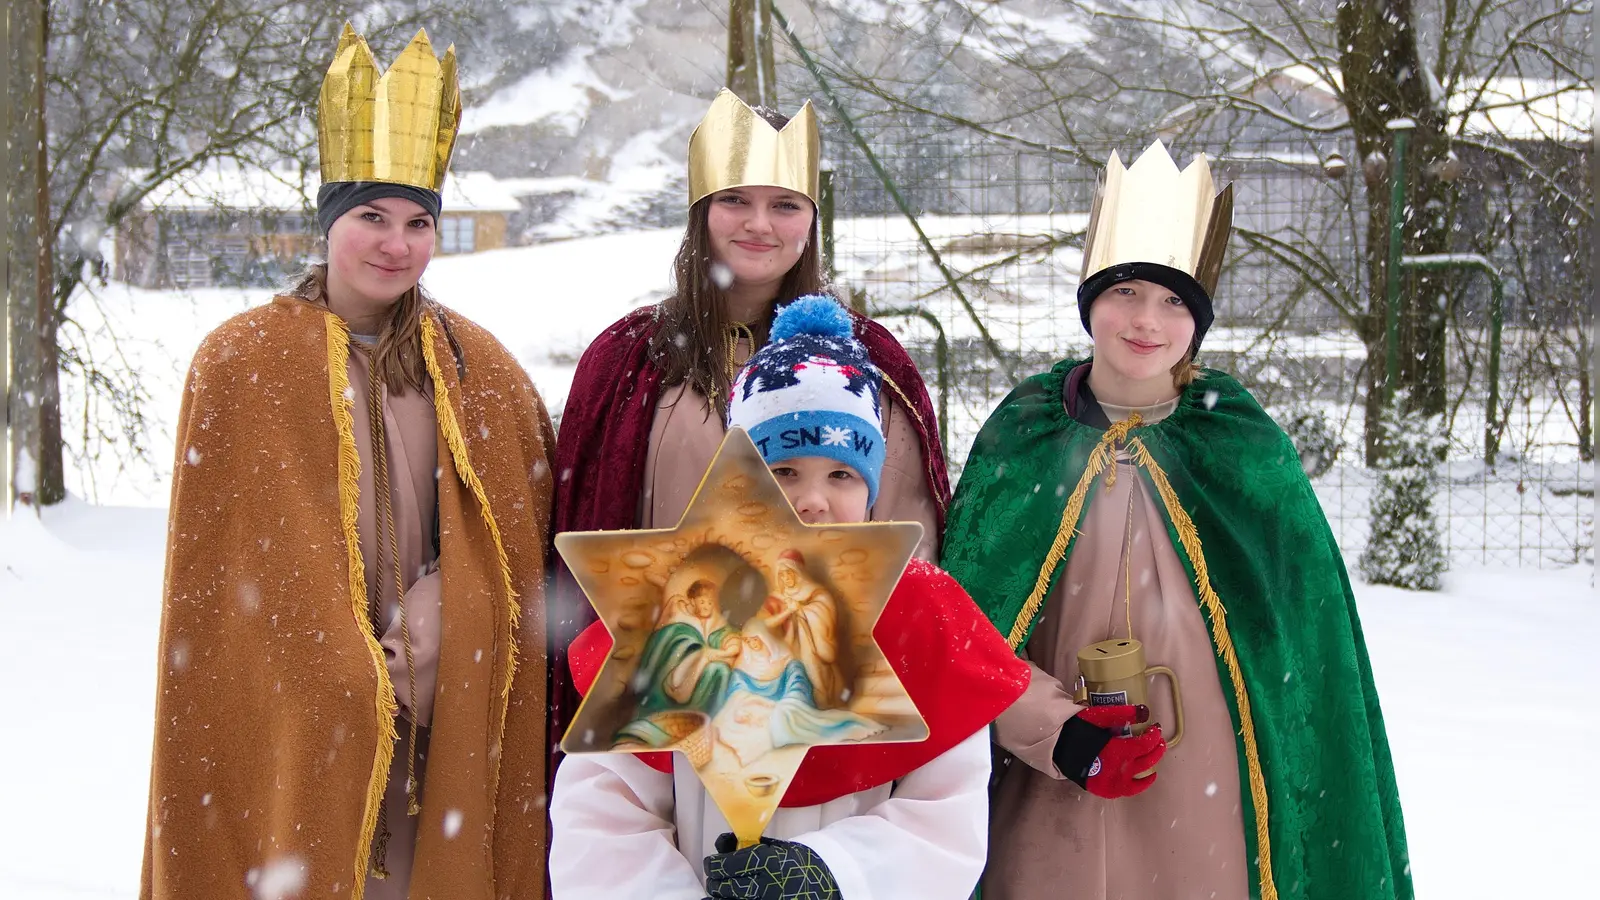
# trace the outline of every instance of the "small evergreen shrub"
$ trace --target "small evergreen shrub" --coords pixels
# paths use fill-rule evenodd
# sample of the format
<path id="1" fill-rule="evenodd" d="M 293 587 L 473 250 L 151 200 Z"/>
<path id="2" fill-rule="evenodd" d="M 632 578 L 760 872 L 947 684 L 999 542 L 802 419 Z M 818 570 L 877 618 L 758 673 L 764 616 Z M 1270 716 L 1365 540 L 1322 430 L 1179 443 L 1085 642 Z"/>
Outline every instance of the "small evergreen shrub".
<path id="1" fill-rule="evenodd" d="M 1410 406 L 1405 396 L 1396 396 L 1394 407 L 1383 413 L 1383 437 L 1384 459 L 1381 476 L 1371 498 L 1369 540 L 1358 561 L 1359 570 L 1368 583 L 1390 585 L 1413 590 L 1438 590 L 1447 565 L 1442 528 L 1433 506 L 1440 486 L 1438 468 L 1446 446 L 1441 416 L 1405 410 Z"/>

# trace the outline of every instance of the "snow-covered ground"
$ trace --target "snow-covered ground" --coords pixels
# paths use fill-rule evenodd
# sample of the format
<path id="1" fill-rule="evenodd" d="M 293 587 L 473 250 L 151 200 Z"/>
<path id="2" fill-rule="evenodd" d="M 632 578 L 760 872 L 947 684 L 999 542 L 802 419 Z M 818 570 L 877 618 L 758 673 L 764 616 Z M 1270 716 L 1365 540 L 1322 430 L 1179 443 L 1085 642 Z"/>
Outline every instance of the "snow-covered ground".
<path id="1" fill-rule="evenodd" d="M 1440 594 L 1356 586 L 1395 758 L 1420 900 L 1589 895 L 1594 881 L 1587 862 L 1600 835 L 1600 774 L 1594 764 L 1600 740 L 1600 608 L 1586 567 L 1560 570 L 1492 569 L 1453 571 Z M 0 524 L 0 679 L 12 697 L 0 750 L 0 896 L 9 900 L 119 900 L 135 897 L 140 870 L 153 711 L 165 517 L 162 508 L 96 507 L 75 500 L 48 511 L 42 523 L 26 514 Z"/>

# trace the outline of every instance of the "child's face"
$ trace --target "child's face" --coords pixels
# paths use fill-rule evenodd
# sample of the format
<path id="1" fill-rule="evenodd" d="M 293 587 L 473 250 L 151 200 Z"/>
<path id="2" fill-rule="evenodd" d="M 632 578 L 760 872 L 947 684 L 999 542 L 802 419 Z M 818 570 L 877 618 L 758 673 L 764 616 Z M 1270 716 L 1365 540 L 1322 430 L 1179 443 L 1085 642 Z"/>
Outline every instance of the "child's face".
<path id="1" fill-rule="evenodd" d="M 1167 287 L 1141 280 L 1130 280 L 1115 284 L 1100 294 L 1090 306 L 1090 323 L 1093 336 L 1095 367 L 1107 369 L 1103 372 L 1131 385 L 1170 380 L 1172 366 L 1188 355 L 1195 328 L 1193 317 L 1181 300 Z"/>
<path id="2" fill-rule="evenodd" d="M 774 465 L 770 469 L 803 522 L 810 524 L 859 523 L 867 520 L 869 489 L 867 483 L 854 468 L 826 457 L 799 457 Z"/>

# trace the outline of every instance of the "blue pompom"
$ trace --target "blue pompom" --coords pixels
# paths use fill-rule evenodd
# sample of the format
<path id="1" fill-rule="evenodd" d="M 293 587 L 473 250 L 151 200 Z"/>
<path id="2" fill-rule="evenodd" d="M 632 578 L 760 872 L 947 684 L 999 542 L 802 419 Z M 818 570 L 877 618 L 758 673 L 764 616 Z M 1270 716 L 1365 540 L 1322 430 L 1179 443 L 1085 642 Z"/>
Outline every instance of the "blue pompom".
<path id="1" fill-rule="evenodd" d="M 812 294 L 798 298 L 782 308 L 776 316 L 770 330 L 770 339 L 774 341 L 785 341 L 802 334 L 842 338 L 853 337 L 853 323 L 847 311 L 832 297 L 820 294 Z"/>

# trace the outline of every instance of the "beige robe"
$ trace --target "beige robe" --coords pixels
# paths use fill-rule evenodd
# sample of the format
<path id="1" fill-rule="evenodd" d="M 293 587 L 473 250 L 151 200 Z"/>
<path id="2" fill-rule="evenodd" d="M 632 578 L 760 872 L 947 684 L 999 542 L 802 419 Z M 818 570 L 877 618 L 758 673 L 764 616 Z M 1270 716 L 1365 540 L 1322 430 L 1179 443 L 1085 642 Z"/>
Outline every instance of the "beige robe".
<path id="1" fill-rule="evenodd" d="M 1108 490 L 1104 474 L 1098 479 L 1075 546 L 1025 649 L 1033 678 L 1024 696 L 996 720 L 995 741 L 1016 758 L 999 775 L 991 814 L 990 855 L 983 886 L 985 900 L 1105 898 L 1109 900 L 1245 900 L 1249 887 L 1235 739 L 1208 629 L 1187 574 L 1171 542 L 1158 503 L 1133 464 L 1119 454 L 1117 478 Z M 1138 796 L 1113 800 L 1096 797 L 1063 778 L 1051 756 L 1064 721 L 1078 710 L 1070 695 L 1079 675 L 1075 652 L 1085 645 L 1131 633 L 1134 637 L 1145 645 L 1148 665 L 1167 665 L 1179 675 L 1184 702 L 1185 732 L 1180 746 L 1169 749 L 1158 769 L 1157 782 Z M 1150 715 L 1170 738 L 1176 725 L 1172 694 L 1164 677 L 1151 677 Z M 1146 421 L 1158 421 L 1175 409 L 1175 401 L 1140 411 Z M 1110 420 L 1121 421 L 1132 411 L 1102 403 Z"/>
<path id="2" fill-rule="evenodd" d="M 378 569 L 377 522 L 371 427 L 367 399 L 370 382 L 368 356 L 356 345 L 364 339 L 354 337 L 347 367 L 353 396 L 352 411 L 357 448 L 361 461 L 358 530 L 369 590 L 375 585 L 381 589 L 381 644 L 400 710 L 395 726 L 399 735 L 386 791 L 386 823 L 390 836 L 385 857 L 388 879 L 367 878 L 366 900 L 404 900 L 409 886 L 417 832 L 417 819 L 407 815 L 406 770 L 411 717 L 415 717 L 419 727 L 416 773 L 420 800 L 424 775 L 428 725 L 431 720 L 441 631 L 441 581 L 434 540 L 437 499 L 437 426 L 431 381 L 420 394 L 409 390 L 395 396 L 386 389 L 383 404 L 393 514 L 402 582 L 405 588 L 406 623 L 416 672 L 417 690 L 412 691 L 398 611 L 397 590 L 386 549 L 382 569 Z"/>
<path id="3" fill-rule="evenodd" d="M 664 528 L 676 525 L 698 487 L 726 433 L 722 420 L 704 396 L 685 383 L 663 389 L 652 425 L 638 517 L 640 528 Z M 877 500 L 868 517 L 874 521 L 916 521 L 922 523 L 925 532 L 915 555 L 927 561 L 937 561 L 940 536 L 936 501 L 929 488 L 921 442 L 906 410 L 884 390 L 881 416 L 886 458 L 880 480 Z M 742 361 L 751 353 L 747 341 L 740 340 L 734 357 Z"/>

